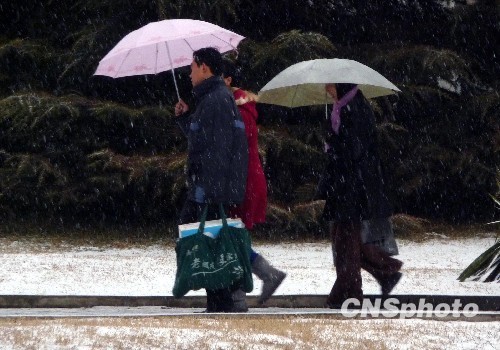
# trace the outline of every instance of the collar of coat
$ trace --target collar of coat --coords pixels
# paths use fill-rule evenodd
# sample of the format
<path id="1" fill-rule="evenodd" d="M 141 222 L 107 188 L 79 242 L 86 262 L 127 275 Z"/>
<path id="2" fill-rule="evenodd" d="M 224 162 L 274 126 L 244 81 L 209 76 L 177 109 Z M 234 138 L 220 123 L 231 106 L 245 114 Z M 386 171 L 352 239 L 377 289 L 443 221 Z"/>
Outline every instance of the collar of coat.
<path id="1" fill-rule="evenodd" d="M 239 90 L 243 91 L 245 96 L 243 97 L 241 97 L 236 100 L 235 101 L 237 106 L 240 106 L 250 102 L 257 102 L 258 100 L 258 96 L 255 94 L 247 90 L 240 89 L 239 87 L 233 87 L 230 89 L 234 92 L 233 93 Z"/>
<path id="2" fill-rule="evenodd" d="M 217 87 L 222 85 L 225 89 L 225 85 L 223 79 L 219 76 L 213 76 L 211 77 L 206 79 L 202 82 L 193 88 L 193 93 L 194 97 L 198 100 L 202 98 L 203 96 L 212 91 Z"/>

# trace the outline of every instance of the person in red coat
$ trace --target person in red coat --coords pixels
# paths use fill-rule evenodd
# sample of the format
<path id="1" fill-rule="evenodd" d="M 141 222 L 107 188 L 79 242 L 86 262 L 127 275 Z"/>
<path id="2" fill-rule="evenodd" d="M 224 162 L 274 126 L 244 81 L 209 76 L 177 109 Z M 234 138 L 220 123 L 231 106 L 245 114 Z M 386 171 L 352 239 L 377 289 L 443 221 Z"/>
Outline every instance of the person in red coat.
<path id="1" fill-rule="evenodd" d="M 265 222 L 267 203 L 267 184 L 265 176 L 258 152 L 258 129 L 256 124 L 258 116 L 254 95 L 239 88 L 231 88 L 237 105 L 245 125 L 245 130 L 248 143 L 248 151 L 249 155 L 248 162 L 248 173 L 245 194 L 243 203 L 236 208 L 233 213 L 235 216 L 240 217 L 248 230 L 252 230 L 255 224 L 261 223 Z"/>
<path id="2" fill-rule="evenodd" d="M 225 60 L 223 66 L 223 71 L 222 76 L 226 85 L 233 93 L 235 101 L 243 120 L 248 144 L 248 171 L 246 187 L 244 199 L 242 203 L 233 209 L 230 213 L 232 217 L 240 217 L 248 231 L 253 229 L 254 225 L 265 222 L 266 211 L 267 207 L 267 184 L 265 176 L 258 152 L 258 130 L 257 125 L 258 113 L 256 107 L 256 95 L 235 86 L 239 85 L 239 73 L 234 64 L 230 60 Z M 265 303 L 272 295 L 286 277 L 286 273 L 277 269 L 272 266 L 259 254 L 252 249 L 251 256 L 252 272 L 258 276 L 263 282 L 262 292 L 258 302 L 261 304 Z M 245 294 L 242 290 L 238 290 L 232 293 L 235 306 L 239 305 L 246 309 Z"/>

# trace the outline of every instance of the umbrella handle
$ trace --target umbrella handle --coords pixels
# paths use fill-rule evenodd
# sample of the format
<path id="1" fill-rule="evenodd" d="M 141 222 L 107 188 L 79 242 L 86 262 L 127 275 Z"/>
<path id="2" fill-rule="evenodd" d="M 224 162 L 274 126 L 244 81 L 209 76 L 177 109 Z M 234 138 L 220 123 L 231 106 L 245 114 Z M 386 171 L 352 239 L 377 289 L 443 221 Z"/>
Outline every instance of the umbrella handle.
<path id="1" fill-rule="evenodd" d="M 174 69 L 173 68 L 171 69 L 174 82 L 176 93 L 179 101 L 181 100 L 180 97 L 178 88 L 174 72 Z"/>

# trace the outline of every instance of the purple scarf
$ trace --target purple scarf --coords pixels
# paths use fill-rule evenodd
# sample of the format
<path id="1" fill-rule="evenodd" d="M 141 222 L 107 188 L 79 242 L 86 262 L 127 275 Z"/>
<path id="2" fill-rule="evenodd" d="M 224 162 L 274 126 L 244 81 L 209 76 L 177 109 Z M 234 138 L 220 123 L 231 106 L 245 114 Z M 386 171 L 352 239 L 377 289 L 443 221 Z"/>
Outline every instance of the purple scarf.
<path id="1" fill-rule="evenodd" d="M 340 112 L 342 107 L 349 103 L 356 94 L 358 90 L 358 86 L 355 86 L 355 87 L 342 97 L 338 102 L 334 104 L 333 109 L 331 115 L 331 123 L 333 131 L 337 134 L 338 134 L 340 125 Z"/>

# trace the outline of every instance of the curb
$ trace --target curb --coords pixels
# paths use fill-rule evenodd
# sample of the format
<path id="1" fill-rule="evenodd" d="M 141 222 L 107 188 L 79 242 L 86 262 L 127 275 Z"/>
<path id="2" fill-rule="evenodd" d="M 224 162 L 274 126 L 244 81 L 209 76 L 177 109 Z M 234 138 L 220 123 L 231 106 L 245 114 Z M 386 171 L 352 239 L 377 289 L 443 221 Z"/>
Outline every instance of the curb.
<path id="1" fill-rule="evenodd" d="M 0 308 L 87 308 L 99 306 L 123 306 L 130 307 L 153 306 L 162 306 L 170 308 L 206 308 L 206 296 L 190 296 L 177 299 L 172 296 L 52 296 L 30 295 L 0 295 Z M 405 304 L 422 305 L 435 307 L 440 304 L 453 305 L 455 302 L 460 310 L 468 304 L 476 304 L 480 311 L 500 311 L 500 296 L 419 295 L 392 295 L 385 297 L 378 295 L 364 295 L 365 301 L 369 300 L 374 305 L 383 305 L 386 300 L 391 299 L 394 304 L 402 306 Z M 282 295 L 273 297 L 267 301 L 266 307 L 287 308 L 325 308 L 326 295 Z M 251 295 L 246 298 L 249 308 L 262 308 L 258 303 L 258 296 Z"/>

